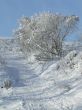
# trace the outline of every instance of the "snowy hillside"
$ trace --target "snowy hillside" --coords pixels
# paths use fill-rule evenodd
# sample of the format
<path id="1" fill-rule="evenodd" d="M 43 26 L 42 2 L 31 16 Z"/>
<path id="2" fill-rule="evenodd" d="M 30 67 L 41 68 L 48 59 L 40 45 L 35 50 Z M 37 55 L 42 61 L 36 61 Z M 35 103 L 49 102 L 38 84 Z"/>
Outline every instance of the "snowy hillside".
<path id="1" fill-rule="evenodd" d="M 73 50 L 74 51 L 68 52 L 68 54 L 63 58 L 60 59 L 62 60 L 55 60 L 51 62 L 50 61 L 43 64 L 39 63 L 28 63 L 27 60 L 22 53 L 17 45 L 15 46 L 16 45 L 11 46 L 12 43 L 9 43 L 9 47 L 13 47 L 11 49 L 9 48 L 4 47 L 5 51 L 0 50 L 2 52 L 1 54 L 5 62 L 1 63 L 0 68 L 0 110 L 82 110 L 82 57 L 81 46 L 75 45 L 74 46 Z M 11 80 L 12 84 L 12 86 L 11 87 L 7 89 L 3 87 L 2 89 L 2 87 L 5 80 Z M 72 45 L 68 43 L 67 46 L 67 48 L 69 44 L 69 51 L 73 46 L 74 45 Z M 4 54 L 5 52 L 5 56 Z"/>

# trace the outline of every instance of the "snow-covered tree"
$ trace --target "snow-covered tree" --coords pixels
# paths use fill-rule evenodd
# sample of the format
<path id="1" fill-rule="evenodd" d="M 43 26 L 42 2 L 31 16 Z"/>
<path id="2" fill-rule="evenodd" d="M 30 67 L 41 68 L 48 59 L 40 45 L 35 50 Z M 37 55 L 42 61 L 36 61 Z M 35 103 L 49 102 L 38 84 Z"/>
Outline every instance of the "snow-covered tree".
<path id="1" fill-rule="evenodd" d="M 20 24 L 18 29 L 17 29 L 15 34 L 17 39 L 18 39 L 19 42 L 24 53 L 28 54 L 28 53 L 32 54 L 33 52 L 33 54 L 37 60 L 47 59 L 54 58 L 55 55 L 61 56 L 62 54 L 62 46 L 63 42 L 66 37 L 67 36 L 75 30 L 77 22 L 79 21 L 79 17 L 73 15 L 71 16 L 66 16 L 59 14 L 48 13 L 50 12 L 46 13 L 41 13 L 30 18 L 26 17 L 24 17 L 20 20 Z"/>

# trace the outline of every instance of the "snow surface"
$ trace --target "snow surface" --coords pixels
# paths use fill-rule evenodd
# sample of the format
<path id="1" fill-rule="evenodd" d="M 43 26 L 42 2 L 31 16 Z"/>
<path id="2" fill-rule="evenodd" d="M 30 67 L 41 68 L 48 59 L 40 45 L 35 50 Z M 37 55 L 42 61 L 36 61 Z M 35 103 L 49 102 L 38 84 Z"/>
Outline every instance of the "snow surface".
<path id="1" fill-rule="evenodd" d="M 4 58 L 6 63 L 5 66 L 0 66 L 0 86 L 2 86 L 4 81 L 9 79 L 10 80 L 12 81 L 12 87 L 8 89 L 4 88 L 0 88 L 0 110 L 82 110 L 82 57 L 81 46 L 80 49 L 77 49 L 70 52 L 63 58 L 61 60 L 43 63 L 36 63 L 38 62 L 32 63 L 28 63 L 27 60 L 18 48 L 14 47 L 12 50 L 8 48 L 8 49 L 9 50 L 3 51 L 2 56 L 5 52 Z"/>

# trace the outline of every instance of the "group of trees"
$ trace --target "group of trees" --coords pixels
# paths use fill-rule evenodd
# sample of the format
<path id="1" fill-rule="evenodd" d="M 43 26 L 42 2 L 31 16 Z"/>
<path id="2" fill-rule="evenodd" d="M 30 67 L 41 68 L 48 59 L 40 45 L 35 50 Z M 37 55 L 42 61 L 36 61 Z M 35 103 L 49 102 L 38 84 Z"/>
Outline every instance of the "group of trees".
<path id="1" fill-rule="evenodd" d="M 65 40 L 66 36 L 67 36 L 73 32 L 76 28 L 77 24 L 79 20 L 79 17 L 73 15 L 71 16 L 66 16 L 59 14 L 48 13 L 50 12 L 46 13 L 41 13 L 30 18 L 26 17 L 22 17 L 20 20 L 18 29 L 16 30 L 15 35 L 21 47 L 21 49 L 25 54 L 26 55 L 28 56 L 33 54 L 35 58 L 35 59 L 39 60 L 43 60 L 52 59 L 55 57 L 53 56 L 62 56 L 63 49 L 62 44 L 63 46 L 63 41 Z"/>

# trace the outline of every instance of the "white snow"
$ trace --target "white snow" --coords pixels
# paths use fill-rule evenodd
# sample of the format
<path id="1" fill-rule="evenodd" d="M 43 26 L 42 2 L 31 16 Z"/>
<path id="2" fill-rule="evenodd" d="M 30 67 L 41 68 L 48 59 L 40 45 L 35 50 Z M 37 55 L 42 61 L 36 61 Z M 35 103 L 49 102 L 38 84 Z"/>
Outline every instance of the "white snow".
<path id="1" fill-rule="evenodd" d="M 63 58 L 61 60 L 43 63 L 36 63 L 38 62 L 32 63 L 28 63 L 26 58 L 24 56 L 20 51 L 20 49 L 13 47 L 12 51 L 8 49 L 9 50 L 6 50 L 4 58 L 6 62 L 6 65 L 0 68 L 0 86 L 3 86 L 3 82 L 7 79 L 11 80 L 12 82 L 12 87 L 8 89 L 4 88 L 0 88 L 0 110 L 82 110 L 82 55 L 81 48 L 79 51 L 75 50 L 71 52 L 70 52 Z M 42 66 L 43 64 L 43 68 Z"/>

